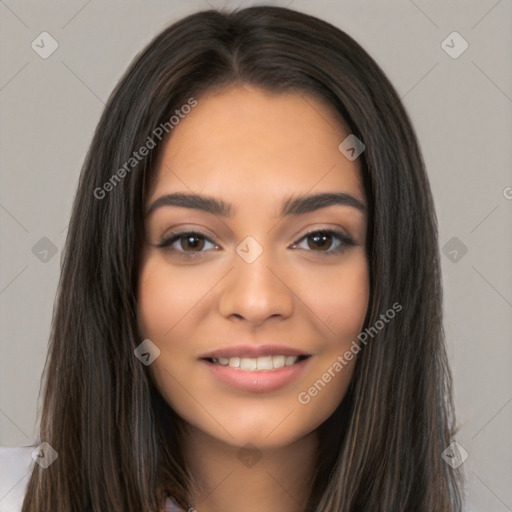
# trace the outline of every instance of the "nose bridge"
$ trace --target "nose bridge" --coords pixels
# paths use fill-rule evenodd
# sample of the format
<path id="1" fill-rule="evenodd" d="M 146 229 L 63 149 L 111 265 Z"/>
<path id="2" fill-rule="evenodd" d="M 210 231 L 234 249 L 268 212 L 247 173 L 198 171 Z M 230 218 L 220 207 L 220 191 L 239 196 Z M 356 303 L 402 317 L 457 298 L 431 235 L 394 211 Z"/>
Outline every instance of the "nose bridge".
<path id="1" fill-rule="evenodd" d="M 285 279 L 280 274 L 279 265 L 274 251 L 270 248 L 263 247 L 254 237 L 248 236 L 237 246 L 233 261 L 234 267 L 223 290 L 220 302 L 220 309 L 222 314 L 227 317 L 233 315 L 238 316 L 259 324 L 269 317 L 279 315 L 285 317 L 291 315 L 293 308 L 293 294 L 285 283 Z"/>

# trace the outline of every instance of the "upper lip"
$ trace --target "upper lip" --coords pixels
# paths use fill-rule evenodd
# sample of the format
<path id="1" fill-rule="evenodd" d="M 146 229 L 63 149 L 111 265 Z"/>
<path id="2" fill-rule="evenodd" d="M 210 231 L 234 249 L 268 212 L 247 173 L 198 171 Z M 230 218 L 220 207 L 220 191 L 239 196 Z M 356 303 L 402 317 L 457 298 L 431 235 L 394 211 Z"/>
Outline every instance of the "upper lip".
<path id="1" fill-rule="evenodd" d="M 302 350 L 282 345 L 271 344 L 261 345 L 249 345 L 237 345 L 216 349 L 201 356 L 200 359 L 213 358 L 219 358 L 244 357 L 253 358 L 270 355 L 301 356 L 309 356 L 310 354 Z"/>

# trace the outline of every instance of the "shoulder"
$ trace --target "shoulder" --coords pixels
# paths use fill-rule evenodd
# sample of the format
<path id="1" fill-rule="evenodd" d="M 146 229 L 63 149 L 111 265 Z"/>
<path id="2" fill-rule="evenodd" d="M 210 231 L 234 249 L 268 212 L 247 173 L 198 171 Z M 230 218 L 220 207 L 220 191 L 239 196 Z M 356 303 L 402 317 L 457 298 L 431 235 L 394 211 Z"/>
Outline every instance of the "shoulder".
<path id="1" fill-rule="evenodd" d="M 173 497 L 169 497 L 166 499 L 165 508 L 160 512 L 188 512 L 183 508 L 181 507 L 177 500 Z"/>
<path id="2" fill-rule="evenodd" d="M 186 510 L 181 506 L 177 499 L 172 496 L 170 496 L 166 499 L 165 504 L 165 508 L 162 509 L 161 512 L 191 512 L 195 509 L 190 508 Z"/>
<path id="3" fill-rule="evenodd" d="M 20 512 L 22 507 L 27 485 L 34 466 L 34 461 L 32 454 L 36 447 L 34 446 L 10 447 L 4 447 L 0 446 L 0 512 Z M 164 512 L 182 512 L 184 511 L 174 499 L 170 497 L 166 501 Z"/>
<path id="4" fill-rule="evenodd" d="M 31 446 L 25 447 L 0 447 L 0 510 L 3 512 L 20 512 L 22 505 L 26 489 L 32 470 L 34 462 L 31 455 L 35 447 Z"/>

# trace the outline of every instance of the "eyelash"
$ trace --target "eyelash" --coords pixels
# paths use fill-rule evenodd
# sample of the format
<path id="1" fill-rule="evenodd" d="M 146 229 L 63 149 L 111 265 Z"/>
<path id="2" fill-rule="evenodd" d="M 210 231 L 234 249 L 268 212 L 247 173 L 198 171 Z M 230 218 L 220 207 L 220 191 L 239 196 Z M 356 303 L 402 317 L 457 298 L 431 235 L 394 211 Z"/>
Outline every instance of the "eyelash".
<path id="1" fill-rule="evenodd" d="M 325 251 L 315 251 L 308 248 L 308 252 L 315 252 L 322 256 L 331 256 L 340 254 L 348 247 L 356 245 L 354 240 L 343 232 L 338 230 L 326 229 L 318 229 L 307 232 L 297 243 L 291 244 L 294 247 L 303 240 L 314 235 L 332 235 L 340 241 L 340 245 L 336 248 Z M 181 257 L 185 259 L 192 259 L 196 258 L 205 251 L 191 251 L 177 250 L 171 247 L 176 241 L 185 236 L 198 235 L 198 238 L 203 238 L 214 245 L 216 244 L 205 234 L 198 231 L 186 231 L 182 232 L 172 233 L 167 237 L 162 239 L 157 245 L 158 248 L 177 253 Z"/>

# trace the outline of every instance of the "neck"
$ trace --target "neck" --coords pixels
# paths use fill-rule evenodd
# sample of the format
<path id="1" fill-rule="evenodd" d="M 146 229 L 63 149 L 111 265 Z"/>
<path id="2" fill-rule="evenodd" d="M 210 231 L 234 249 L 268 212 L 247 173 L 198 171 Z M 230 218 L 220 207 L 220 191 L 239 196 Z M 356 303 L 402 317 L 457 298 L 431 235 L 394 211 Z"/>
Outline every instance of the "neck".
<path id="1" fill-rule="evenodd" d="M 190 426 L 184 440 L 184 454 L 194 485 L 191 505 L 199 512 L 260 512 L 277 509 L 281 512 L 302 512 L 305 507 L 312 487 L 318 441 L 316 432 L 312 432 L 305 437 L 287 446 L 260 450 L 253 447 L 243 448 L 232 446 L 212 437 Z"/>

